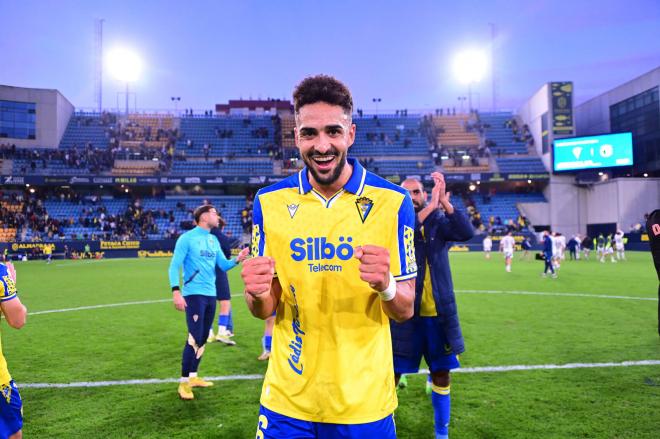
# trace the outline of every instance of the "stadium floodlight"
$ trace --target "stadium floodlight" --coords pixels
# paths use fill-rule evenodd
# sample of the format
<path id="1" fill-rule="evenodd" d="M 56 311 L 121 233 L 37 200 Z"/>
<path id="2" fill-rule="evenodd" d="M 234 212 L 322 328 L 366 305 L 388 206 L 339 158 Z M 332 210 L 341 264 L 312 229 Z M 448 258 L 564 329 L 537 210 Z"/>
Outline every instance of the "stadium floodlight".
<path id="1" fill-rule="evenodd" d="M 127 116 L 129 111 L 129 84 L 138 80 L 142 71 L 142 62 L 139 56 L 135 53 L 127 49 L 119 48 L 110 51 L 107 58 L 107 65 L 113 77 L 118 80 L 125 83 L 126 90 L 125 91 L 125 98 L 126 107 L 125 109 Z"/>
<path id="2" fill-rule="evenodd" d="M 124 82 L 134 82 L 139 79 L 142 69 L 142 61 L 136 53 L 127 49 L 117 48 L 109 52 L 107 59 L 108 67 L 113 77 L 118 80 Z"/>
<path id="3" fill-rule="evenodd" d="M 472 111 L 472 85 L 482 80 L 486 73 L 488 68 L 488 58 L 484 52 L 476 49 L 467 49 L 455 55 L 453 62 L 453 70 L 457 80 L 464 84 L 468 84 L 469 111 Z"/>
<path id="4" fill-rule="evenodd" d="M 453 69 L 457 79 L 464 84 L 470 84 L 479 82 L 486 74 L 488 63 L 488 59 L 483 51 L 473 49 L 468 49 L 456 55 L 453 61 Z"/>

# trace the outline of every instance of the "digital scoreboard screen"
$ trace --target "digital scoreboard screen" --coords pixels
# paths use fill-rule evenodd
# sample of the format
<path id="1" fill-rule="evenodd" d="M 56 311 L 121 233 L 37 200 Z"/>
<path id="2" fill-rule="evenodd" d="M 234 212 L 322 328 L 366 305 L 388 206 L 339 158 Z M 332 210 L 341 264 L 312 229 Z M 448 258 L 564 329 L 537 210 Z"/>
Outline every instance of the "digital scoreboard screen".
<path id="1" fill-rule="evenodd" d="M 633 166 L 633 154 L 632 133 L 625 133 L 609 134 L 593 136 L 560 139 L 553 142 L 553 171 L 571 171 L 627 166 Z"/>

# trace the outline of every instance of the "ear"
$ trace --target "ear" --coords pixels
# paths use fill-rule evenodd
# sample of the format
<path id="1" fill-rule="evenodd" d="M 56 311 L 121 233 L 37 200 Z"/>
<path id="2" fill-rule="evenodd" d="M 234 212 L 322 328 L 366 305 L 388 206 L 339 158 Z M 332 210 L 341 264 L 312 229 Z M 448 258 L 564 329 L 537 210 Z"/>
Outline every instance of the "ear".
<path id="1" fill-rule="evenodd" d="M 355 140 L 356 132 L 356 124 L 352 123 L 351 124 L 348 133 L 349 140 L 348 144 L 350 148 L 353 144 Z"/>

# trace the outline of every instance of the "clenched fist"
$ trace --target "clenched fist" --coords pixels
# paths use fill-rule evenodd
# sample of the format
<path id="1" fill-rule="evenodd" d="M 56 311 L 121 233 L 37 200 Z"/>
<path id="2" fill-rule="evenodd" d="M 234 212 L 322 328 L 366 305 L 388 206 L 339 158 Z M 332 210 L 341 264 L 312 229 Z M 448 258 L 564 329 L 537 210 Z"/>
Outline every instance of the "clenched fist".
<path id="1" fill-rule="evenodd" d="M 369 283 L 370 287 L 379 292 L 384 291 L 388 288 L 390 280 L 390 261 L 389 250 L 382 247 L 370 245 L 360 246 L 355 248 L 354 257 L 360 261 L 359 267 L 361 280 Z"/>
<path id="2" fill-rule="evenodd" d="M 258 297 L 269 294 L 274 276 L 275 272 L 275 261 L 269 257 L 259 256 L 244 261 L 241 273 L 245 286 L 245 292 L 254 297 Z"/>

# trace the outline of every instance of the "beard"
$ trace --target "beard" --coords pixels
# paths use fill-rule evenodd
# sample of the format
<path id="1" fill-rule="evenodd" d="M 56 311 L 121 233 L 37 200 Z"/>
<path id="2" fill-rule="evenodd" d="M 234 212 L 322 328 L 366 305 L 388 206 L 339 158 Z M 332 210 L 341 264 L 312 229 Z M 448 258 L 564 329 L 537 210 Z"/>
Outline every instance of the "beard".
<path id="1" fill-rule="evenodd" d="M 345 152 L 339 152 L 336 148 L 332 147 L 327 153 L 322 154 L 312 149 L 306 154 L 302 156 L 304 162 L 315 181 L 321 185 L 326 186 L 332 185 L 333 183 L 337 181 L 343 170 L 347 162 L 347 157 Z M 314 157 L 326 157 L 328 156 L 334 156 L 336 161 L 334 169 L 322 174 L 317 171 Z"/>
<path id="2" fill-rule="evenodd" d="M 426 205 L 427 204 L 423 202 L 419 204 L 413 202 L 414 210 L 417 214 L 418 213 L 422 210 L 423 210 Z"/>

